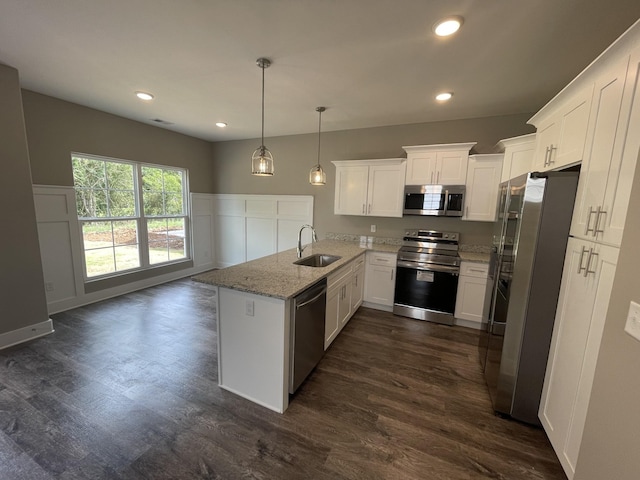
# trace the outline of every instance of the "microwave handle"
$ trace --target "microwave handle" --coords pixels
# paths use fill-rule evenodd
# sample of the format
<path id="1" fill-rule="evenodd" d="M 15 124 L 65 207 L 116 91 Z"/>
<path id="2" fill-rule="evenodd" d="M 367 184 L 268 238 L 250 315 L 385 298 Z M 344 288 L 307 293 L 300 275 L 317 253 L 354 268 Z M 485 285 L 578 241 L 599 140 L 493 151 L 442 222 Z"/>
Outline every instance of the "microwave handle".
<path id="1" fill-rule="evenodd" d="M 444 214 L 446 217 L 447 213 L 449 204 L 449 191 L 447 190 L 445 190 L 445 195 L 444 210 Z"/>

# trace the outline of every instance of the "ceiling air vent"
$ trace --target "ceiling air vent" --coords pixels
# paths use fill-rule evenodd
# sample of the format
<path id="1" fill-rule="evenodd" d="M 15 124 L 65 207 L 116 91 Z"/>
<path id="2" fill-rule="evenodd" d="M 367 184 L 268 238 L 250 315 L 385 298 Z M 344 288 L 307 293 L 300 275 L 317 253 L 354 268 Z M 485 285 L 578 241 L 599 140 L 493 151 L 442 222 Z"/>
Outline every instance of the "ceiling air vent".
<path id="1" fill-rule="evenodd" d="M 154 118 L 156 119 L 151 119 L 153 122 L 164 125 L 172 125 L 175 123 L 158 118 Z"/>

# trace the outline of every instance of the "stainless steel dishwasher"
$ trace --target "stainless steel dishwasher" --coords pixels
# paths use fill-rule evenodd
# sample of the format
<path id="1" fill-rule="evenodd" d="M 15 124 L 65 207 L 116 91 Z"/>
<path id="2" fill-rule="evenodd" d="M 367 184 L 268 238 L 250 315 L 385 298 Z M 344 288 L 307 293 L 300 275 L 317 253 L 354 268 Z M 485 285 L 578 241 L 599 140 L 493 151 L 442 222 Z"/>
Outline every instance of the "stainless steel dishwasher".
<path id="1" fill-rule="evenodd" d="M 326 300 L 326 277 L 293 298 L 292 311 L 290 354 L 290 366 L 289 393 L 293 394 L 298 388 L 318 363 L 324 354 L 324 343 Z"/>

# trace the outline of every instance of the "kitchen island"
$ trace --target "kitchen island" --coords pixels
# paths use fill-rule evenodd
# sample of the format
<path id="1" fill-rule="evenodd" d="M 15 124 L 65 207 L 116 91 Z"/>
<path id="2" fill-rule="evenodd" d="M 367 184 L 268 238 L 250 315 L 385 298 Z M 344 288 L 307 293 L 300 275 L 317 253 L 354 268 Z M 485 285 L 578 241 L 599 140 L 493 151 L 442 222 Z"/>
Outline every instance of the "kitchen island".
<path id="1" fill-rule="evenodd" d="M 287 409 L 289 400 L 289 359 L 292 298 L 296 295 L 345 266 L 365 252 L 368 248 L 357 243 L 334 240 L 324 240 L 305 246 L 302 258 L 318 253 L 342 257 L 326 267 L 310 267 L 293 264 L 297 260 L 296 249 L 289 250 L 223 269 L 211 271 L 195 276 L 193 280 L 213 285 L 217 287 L 218 357 L 219 386 L 272 410 L 282 413 Z M 375 245 L 375 249 L 398 249 L 392 246 Z"/>

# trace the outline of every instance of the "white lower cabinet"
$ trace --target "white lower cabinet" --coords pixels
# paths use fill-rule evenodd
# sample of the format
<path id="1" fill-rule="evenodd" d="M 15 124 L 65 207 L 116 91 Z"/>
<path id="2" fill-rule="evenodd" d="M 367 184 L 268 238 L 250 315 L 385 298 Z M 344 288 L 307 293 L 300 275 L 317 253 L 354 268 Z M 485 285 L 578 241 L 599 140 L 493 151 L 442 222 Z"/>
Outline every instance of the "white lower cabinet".
<path id="1" fill-rule="evenodd" d="M 558 305 L 539 412 L 539 417 L 553 447 L 569 479 L 573 478 L 581 442 L 608 305 L 614 279 L 618 255 L 617 248 L 574 238 L 569 238 Z"/>
<path id="2" fill-rule="evenodd" d="M 461 261 L 454 317 L 456 320 L 456 324 L 473 328 L 481 329 L 484 310 L 485 308 L 485 298 L 488 285 L 488 264 Z"/>
<path id="3" fill-rule="evenodd" d="M 391 253 L 368 251 L 366 254 L 366 268 L 365 281 L 364 300 L 370 306 L 384 310 L 391 311 L 393 306 L 395 283 L 396 266 L 397 254 Z"/>
<path id="4" fill-rule="evenodd" d="M 325 324 L 325 335 L 324 348 L 326 350 L 362 303 L 364 254 L 358 257 L 354 260 L 330 275 L 327 280 L 327 294 Z"/>
<path id="5" fill-rule="evenodd" d="M 365 254 L 353 261 L 353 269 L 351 291 L 351 312 L 354 313 L 360 306 L 363 302 L 364 296 L 364 292 Z"/>

